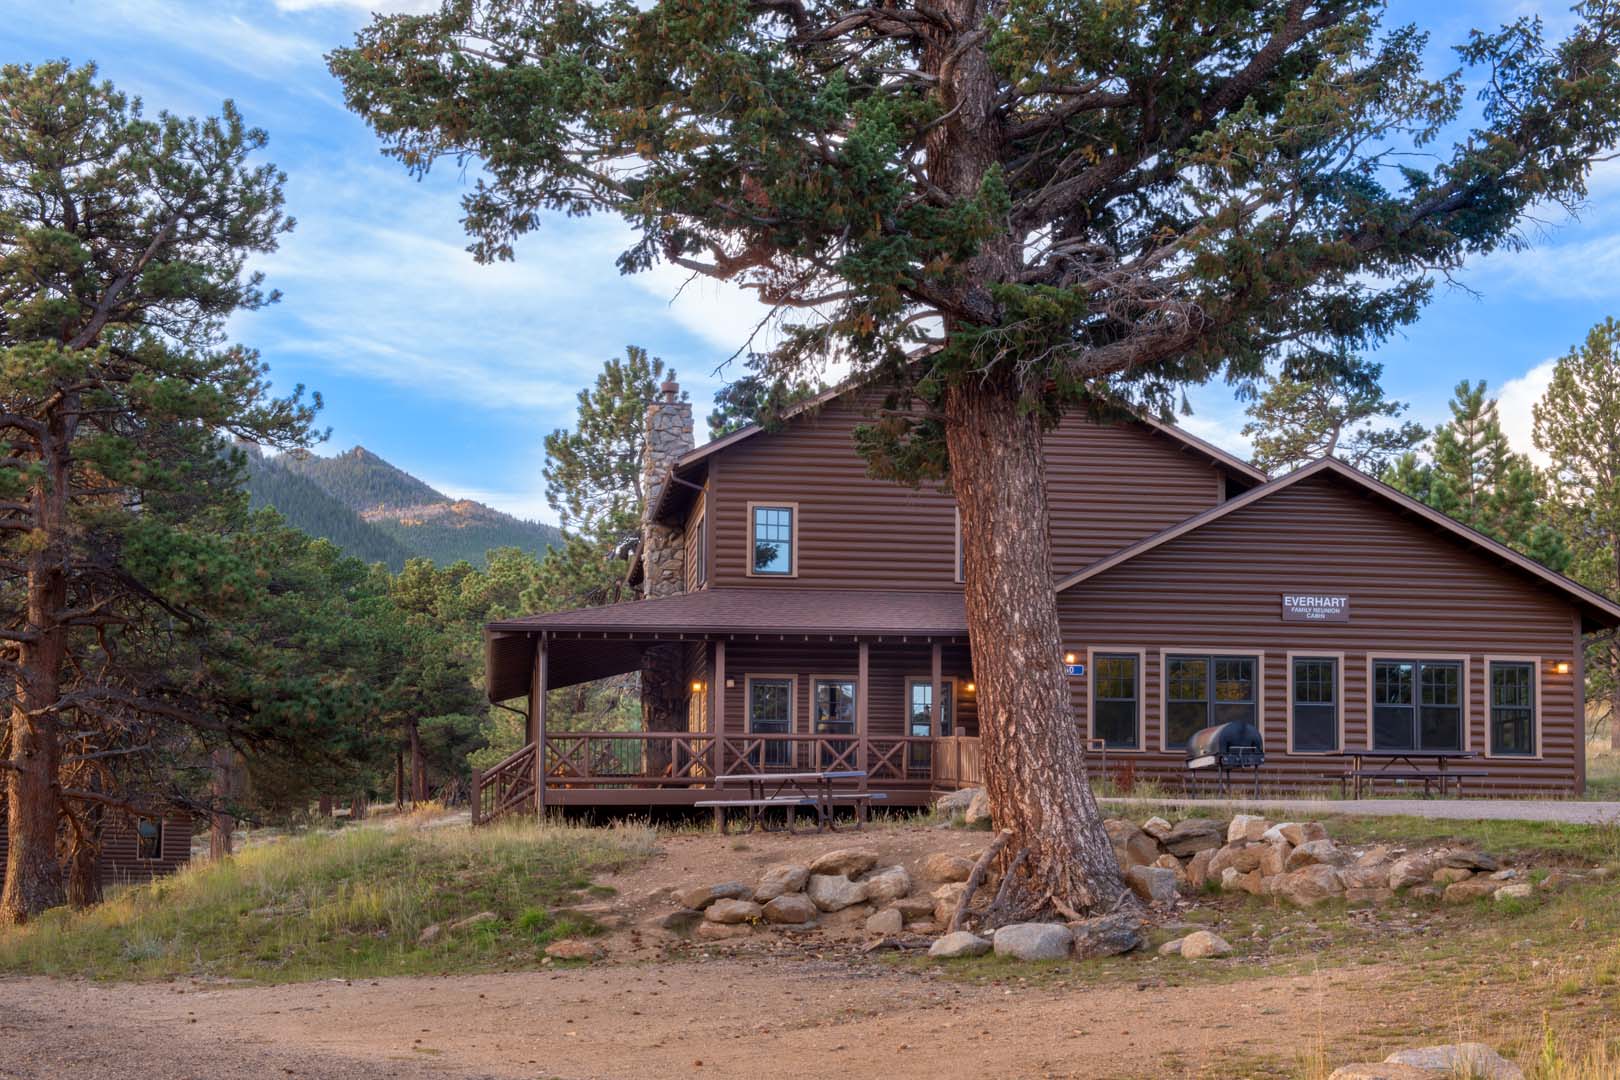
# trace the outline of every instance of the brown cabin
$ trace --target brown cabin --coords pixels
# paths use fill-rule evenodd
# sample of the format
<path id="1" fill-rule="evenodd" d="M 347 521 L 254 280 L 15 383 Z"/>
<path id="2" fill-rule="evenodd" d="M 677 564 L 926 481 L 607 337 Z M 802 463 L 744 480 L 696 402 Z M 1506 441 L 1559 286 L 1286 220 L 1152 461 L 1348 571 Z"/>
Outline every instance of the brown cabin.
<path id="1" fill-rule="evenodd" d="M 133 819 L 123 815 L 109 816 L 103 826 L 98 861 L 102 886 L 141 883 L 176 871 L 190 860 L 194 823 L 190 813 L 172 812 Z M 5 816 L 0 814 L 0 873 L 4 870 L 8 849 Z"/>
<path id="2" fill-rule="evenodd" d="M 1073 414 L 1046 439 L 1051 538 L 1074 713 L 1098 769 L 1124 784 L 1153 777 L 1174 789 L 1184 782 L 1188 735 L 1220 720 L 1248 720 L 1263 731 L 1267 759 L 1260 780 L 1273 791 L 1335 784 L 1350 751 L 1407 747 L 1470 753 L 1471 794 L 1579 794 L 1584 786 L 1583 635 L 1620 625 L 1620 606 L 1339 462 L 1327 458 L 1276 480 L 1181 430 L 1140 417 L 1104 421 Z M 869 477 L 852 439 L 871 402 L 859 391 L 828 392 L 767 430 L 755 425 L 694 449 L 690 405 L 670 383 L 649 411 L 644 479 L 650 502 L 632 578 L 644 600 L 493 622 L 486 629 L 489 699 L 529 698 L 530 744 L 478 779 L 477 813 L 484 819 L 518 807 L 682 805 L 713 797 L 712 777 L 732 772 L 855 769 L 893 805 L 914 805 L 978 779 L 978 735 L 954 502 L 948 490 L 906 487 Z M 543 691 L 649 667 L 656 646 L 672 646 L 685 707 L 681 731 L 583 732 L 548 727 Z"/>

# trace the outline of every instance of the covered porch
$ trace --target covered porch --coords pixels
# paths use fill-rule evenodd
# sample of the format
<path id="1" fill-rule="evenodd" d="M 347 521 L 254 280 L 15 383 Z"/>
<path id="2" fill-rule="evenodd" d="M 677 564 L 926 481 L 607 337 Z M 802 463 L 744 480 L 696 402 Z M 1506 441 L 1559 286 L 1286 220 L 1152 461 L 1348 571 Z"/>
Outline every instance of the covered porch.
<path id="1" fill-rule="evenodd" d="M 527 697 L 528 738 L 523 748 L 475 778 L 474 821 L 557 807 L 679 807 L 715 798 L 718 777 L 814 771 L 865 773 L 844 783 L 853 790 L 883 792 L 886 805 L 925 806 L 935 793 L 975 783 L 980 775 L 975 690 L 960 594 L 764 588 L 717 590 L 492 624 L 487 631 L 489 695 L 494 702 Z M 640 669 L 654 648 L 679 654 L 686 713 L 682 730 L 577 730 L 558 722 L 546 705 L 549 691 Z"/>

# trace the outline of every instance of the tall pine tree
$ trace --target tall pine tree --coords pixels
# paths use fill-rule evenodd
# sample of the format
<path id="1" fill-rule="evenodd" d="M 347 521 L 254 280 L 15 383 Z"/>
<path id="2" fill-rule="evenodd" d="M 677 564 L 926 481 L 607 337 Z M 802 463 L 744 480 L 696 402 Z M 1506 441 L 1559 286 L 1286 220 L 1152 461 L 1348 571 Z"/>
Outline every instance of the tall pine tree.
<path id="1" fill-rule="evenodd" d="M 1556 363 L 1546 395 L 1533 409 L 1535 445 L 1551 458 L 1554 515 L 1573 546 L 1572 575 L 1584 584 L 1611 597 L 1620 598 L 1620 324 L 1611 317 L 1591 330 L 1584 341 Z M 1593 641 L 1587 653 L 1588 696 L 1604 705 L 1599 721 L 1607 724 L 1612 746 L 1620 750 L 1620 637 L 1610 632 Z"/>
<path id="2" fill-rule="evenodd" d="M 1424 426 L 1411 422 L 1383 424 L 1379 421 L 1394 421 L 1406 411 L 1406 404 L 1388 399 L 1380 384 L 1382 365 L 1347 357 L 1339 368 L 1302 379 L 1286 367 L 1267 377 L 1259 394 L 1246 411 L 1251 418 L 1242 431 L 1253 442 L 1252 464 L 1271 475 L 1292 471 L 1320 457 L 1334 456 L 1371 475 L 1380 475 L 1392 459 L 1412 450 L 1428 436 Z"/>

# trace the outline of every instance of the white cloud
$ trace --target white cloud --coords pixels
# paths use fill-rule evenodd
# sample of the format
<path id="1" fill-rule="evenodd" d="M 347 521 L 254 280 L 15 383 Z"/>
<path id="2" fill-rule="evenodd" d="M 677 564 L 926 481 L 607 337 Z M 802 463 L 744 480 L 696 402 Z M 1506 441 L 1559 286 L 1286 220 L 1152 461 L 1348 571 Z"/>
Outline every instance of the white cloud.
<path id="1" fill-rule="evenodd" d="M 1501 386 L 1498 398 L 1498 414 L 1501 427 L 1511 446 L 1515 451 L 1529 455 L 1539 466 L 1550 466 L 1550 458 L 1534 446 L 1532 408 L 1546 393 L 1557 361 L 1549 358 L 1534 366 L 1523 375 L 1507 381 Z"/>

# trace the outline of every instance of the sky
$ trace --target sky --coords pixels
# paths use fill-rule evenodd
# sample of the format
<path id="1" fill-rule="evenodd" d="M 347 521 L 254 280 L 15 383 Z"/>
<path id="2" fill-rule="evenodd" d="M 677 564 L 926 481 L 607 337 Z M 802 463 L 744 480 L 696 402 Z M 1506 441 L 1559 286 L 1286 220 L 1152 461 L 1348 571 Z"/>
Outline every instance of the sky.
<path id="1" fill-rule="evenodd" d="M 0 0 L 5 12 L 0 61 L 95 61 L 104 77 L 142 99 L 149 113 L 214 114 L 227 98 L 271 137 L 263 157 L 285 171 L 287 210 L 298 222 L 276 252 L 257 261 L 283 301 L 233 319 L 231 337 L 261 350 L 278 392 L 301 384 L 323 395 L 324 454 L 362 445 L 452 496 L 477 499 L 523 518 L 556 521 L 544 498 L 543 437 L 573 421 L 577 393 L 594 379 L 606 359 L 638 344 L 675 367 L 703 417 L 717 387 L 740 372 L 720 366 L 744 344 L 763 310 L 739 291 L 666 268 L 624 278 L 613 264 L 630 233 L 614 218 L 553 219 L 519 242 L 516 261 L 482 267 L 466 251 L 459 202 L 474 174 L 443 166 L 419 182 L 380 152 L 376 136 L 348 111 L 322 56 L 349 41 L 373 8 L 404 10 L 430 0 Z M 1590 200 L 1577 219 L 1548 210 L 1529 231 L 1532 249 L 1474 260 L 1451 287 L 1442 283 L 1421 321 L 1378 349 L 1386 388 L 1420 423 L 1439 423 L 1459 379 L 1488 379 L 1515 448 L 1530 453 L 1531 405 L 1544 391 L 1552 364 L 1620 303 L 1620 166 L 1606 166 L 1595 176 Z M 1389 22 L 1415 22 L 1431 31 L 1430 62 L 1435 72 L 1455 66 L 1449 50 L 1475 26 L 1486 27 L 1527 13 L 1543 15 L 1552 35 L 1569 23 L 1565 5 L 1508 0 L 1392 0 Z M 1194 389 L 1187 429 L 1245 456 L 1243 407 L 1224 383 Z"/>

